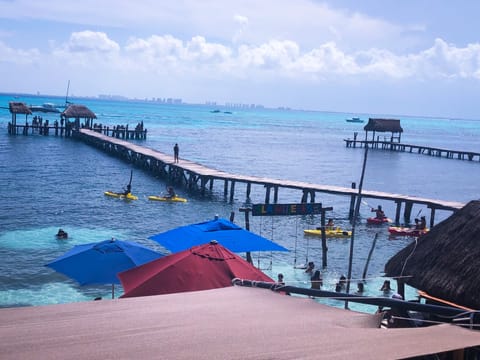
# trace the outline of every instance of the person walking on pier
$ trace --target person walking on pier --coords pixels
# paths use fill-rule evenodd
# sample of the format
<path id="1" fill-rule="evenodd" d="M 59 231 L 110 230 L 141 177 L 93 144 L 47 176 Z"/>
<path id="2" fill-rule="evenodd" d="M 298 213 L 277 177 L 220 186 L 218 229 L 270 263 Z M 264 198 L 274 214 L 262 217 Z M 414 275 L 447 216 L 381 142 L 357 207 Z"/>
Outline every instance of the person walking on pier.
<path id="1" fill-rule="evenodd" d="M 177 163 L 179 162 L 179 147 L 177 142 L 174 146 L 174 162 Z"/>

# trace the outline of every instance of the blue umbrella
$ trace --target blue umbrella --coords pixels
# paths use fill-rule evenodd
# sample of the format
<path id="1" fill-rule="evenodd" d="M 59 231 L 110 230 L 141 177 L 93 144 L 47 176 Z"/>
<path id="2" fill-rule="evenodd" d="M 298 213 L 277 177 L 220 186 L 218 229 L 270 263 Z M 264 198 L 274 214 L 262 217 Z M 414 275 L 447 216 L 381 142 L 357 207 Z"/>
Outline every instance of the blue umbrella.
<path id="1" fill-rule="evenodd" d="M 114 296 L 114 284 L 120 284 L 120 280 L 117 276 L 118 273 L 154 260 L 163 255 L 139 244 L 132 242 L 112 239 L 111 240 L 74 246 L 71 250 L 46 265 L 47 266 L 75 280 L 81 285 L 106 284 L 112 284 L 112 299 Z"/>
<path id="2" fill-rule="evenodd" d="M 287 251 L 289 250 L 261 236 L 248 231 L 225 219 L 219 218 L 210 221 L 179 227 L 165 232 L 154 235 L 148 238 L 157 242 L 173 253 L 188 249 L 194 246 L 208 243 L 212 240 L 215 240 L 223 246 L 233 252 L 272 251 Z"/>

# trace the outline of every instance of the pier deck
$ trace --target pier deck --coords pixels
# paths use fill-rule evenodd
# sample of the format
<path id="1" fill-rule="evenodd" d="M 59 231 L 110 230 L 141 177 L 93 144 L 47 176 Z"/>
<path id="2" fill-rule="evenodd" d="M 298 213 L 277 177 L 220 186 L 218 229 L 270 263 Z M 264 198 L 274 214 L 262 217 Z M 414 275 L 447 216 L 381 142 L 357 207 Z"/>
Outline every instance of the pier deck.
<path id="1" fill-rule="evenodd" d="M 179 163 L 174 163 L 173 156 L 119 139 L 110 137 L 88 129 L 81 129 L 73 135 L 83 141 L 134 164 L 177 183 L 191 190 L 198 189 L 203 195 L 208 187 L 212 190 L 214 180 L 224 181 L 224 193 L 227 197 L 230 189 L 230 201 L 233 201 L 236 182 L 246 184 L 246 198 L 249 199 L 252 185 L 260 185 L 266 189 L 265 198 L 265 203 L 270 203 L 270 194 L 273 189 L 273 203 L 278 203 L 278 192 L 280 188 L 294 189 L 302 192 L 301 202 L 315 202 L 315 196 L 317 192 L 351 197 L 351 214 L 359 191 L 354 186 L 350 188 L 297 181 L 274 179 L 264 177 L 248 176 L 230 173 L 210 168 L 185 159 L 179 159 Z M 411 209 L 414 204 L 423 205 L 431 209 L 430 225 L 433 226 L 435 210 L 442 210 L 455 211 L 463 207 L 465 203 L 438 200 L 376 191 L 362 190 L 362 198 L 378 199 L 392 201 L 397 204 L 395 222 L 399 224 L 402 204 L 405 204 L 404 215 L 404 220 L 410 222 Z"/>
<path id="2" fill-rule="evenodd" d="M 371 148 L 391 151 L 415 153 L 437 157 L 443 157 L 451 159 L 467 160 L 472 161 L 480 161 L 480 153 L 467 151 L 454 150 L 418 145 L 408 144 L 389 141 L 371 140 L 357 140 L 354 136 L 354 139 L 344 139 L 346 147 L 357 148 L 355 147 L 363 148 L 367 145 Z"/>

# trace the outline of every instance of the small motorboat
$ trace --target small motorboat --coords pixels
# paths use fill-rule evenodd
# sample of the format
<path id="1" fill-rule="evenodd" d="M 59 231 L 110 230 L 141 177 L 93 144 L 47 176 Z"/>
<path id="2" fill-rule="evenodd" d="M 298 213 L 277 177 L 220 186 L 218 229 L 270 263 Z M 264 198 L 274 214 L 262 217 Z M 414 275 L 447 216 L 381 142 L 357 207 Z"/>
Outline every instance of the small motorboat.
<path id="1" fill-rule="evenodd" d="M 360 117 L 353 117 L 345 120 L 348 122 L 357 123 L 363 123 L 364 121 L 365 120 L 358 118 Z"/>
<path id="2" fill-rule="evenodd" d="M 392 221 L 390 218 L 386 217 L 380 218 L 374 217 L 370 217 L 368 218 L 367 219 L 367 224 L 378 225 L 386 223 L 391 223 Z"/>
<path id="3" fill-rule="evenodd" d="M 180 197 L 176 196 L 171 197 L 165 196 L 148 196 L 148 199 L 154 201 L 173 202 L 187 202 L 187 199 L 185 198 Z"/>
<path id="4" fill-rule="evenodd" d="M 325 230 L 325 234 L 327 238 L 347 238 L 351 237 L 352 233 L 351 231 L 347 231 L 342 229 L 338 227 L 334 228 L 326 228 Z M 322 234 L 322 233 L 321 229 L 305 229 L 304 232 L 305 235 L 320 236 L 321 238 Z"/>
<path id="5" fill-rule="evenodd" d="M 41 105 L 30 105 L 29 107 L 32 112 L 36 112 L 53 113 L 60 113 L 60 111 L 56 105 L 52 103 L 45 103 Z"/>
<path id="6" fill-rule="evenodd" d="M 388 230 L 391 235 L 398 236 L 405 236 L 418 237 L 425 234 L 429 232 L 429 228 L 421 229 L 417 229 L 409 227 L 396 227 L 392 226 L 388 228 Z"/>
<path id="7" fill-rule="evenodd" d="M 138 197 L 130 193 L 124 194 L 126 193 L 120 193 L 109 191 L 104 192 L 104 193 L 106 196 L 118 198 L 128 200 L 138 200 Z"/>

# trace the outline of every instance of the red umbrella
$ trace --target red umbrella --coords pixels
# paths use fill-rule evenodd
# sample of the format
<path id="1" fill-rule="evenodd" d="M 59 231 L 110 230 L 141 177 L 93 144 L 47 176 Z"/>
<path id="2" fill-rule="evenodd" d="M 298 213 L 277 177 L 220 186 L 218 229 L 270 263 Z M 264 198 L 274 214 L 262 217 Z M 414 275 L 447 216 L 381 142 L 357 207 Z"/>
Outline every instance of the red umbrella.
<path id="1" fill-rule="evenodd" d="M 134 297 L 203 290 L 232 286 L 232 279 L 237 278 L 270 282 L 275 282 L 269 277 L 239 256 L 233 253 L 213 240 L 208 244 L 200 245 L 150 262 L 118 274 L 124 289 L 124 297 Z"/>

